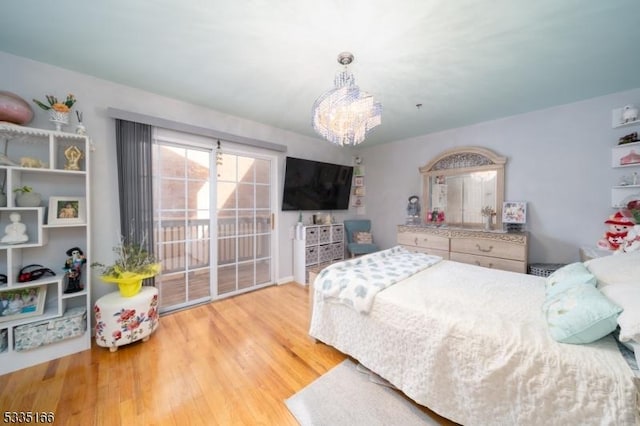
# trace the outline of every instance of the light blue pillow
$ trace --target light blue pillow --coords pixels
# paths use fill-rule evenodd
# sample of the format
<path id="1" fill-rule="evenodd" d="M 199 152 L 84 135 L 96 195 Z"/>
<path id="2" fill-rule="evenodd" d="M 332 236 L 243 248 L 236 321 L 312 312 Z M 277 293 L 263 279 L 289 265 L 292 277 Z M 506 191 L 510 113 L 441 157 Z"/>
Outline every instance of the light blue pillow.
<path id="1" fill-rule="evenodd" d="M 597 279 L 587 268 L 583 263 L 578 262 L 566 265 L 554 272 L 546 278 L 546 293 L 547 297 L 552 297 L 576 285 L 587 284 L 595 287 L 597 284 Z"/>
<path id="2" fill-rule="evenodd" d="M 557 341 L 564 343 L 581 344 L 590 343 L 603 337 L 615 330 L 617 326 L 617 318 L 622 309 L 611 301 L 596 288 L 590 285 L 578 284 L 558 294 L 547 298 L 543 305 L 543 311 L 552 337 Z"/>

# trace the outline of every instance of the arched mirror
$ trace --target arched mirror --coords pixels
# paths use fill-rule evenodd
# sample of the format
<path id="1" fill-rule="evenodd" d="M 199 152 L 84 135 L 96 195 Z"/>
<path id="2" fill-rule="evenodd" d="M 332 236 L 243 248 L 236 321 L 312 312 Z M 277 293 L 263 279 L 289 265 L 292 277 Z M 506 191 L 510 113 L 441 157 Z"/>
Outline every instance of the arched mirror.
<path id="1" fill-rule="evenodd" d="M 487 149 L 476 147 L 464 147 L 446 151 L 419 169 L 423 177 L 423 212 L 426 212 L 425 223 L 444 224 L 454 227 L 473 228 L 483 228 L 484 218 L 490 213 L 491 221 L 494 228 L 501 229 L 502 208 L 504 196 L 504 168 L 507 158 L 499 156 Z"/>

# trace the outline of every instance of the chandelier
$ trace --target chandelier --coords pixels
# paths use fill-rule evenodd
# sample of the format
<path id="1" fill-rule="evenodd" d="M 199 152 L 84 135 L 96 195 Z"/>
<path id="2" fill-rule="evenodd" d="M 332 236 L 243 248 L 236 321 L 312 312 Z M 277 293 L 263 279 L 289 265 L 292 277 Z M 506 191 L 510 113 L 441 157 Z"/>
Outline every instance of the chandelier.
<path id="1" fill-rule="evenodd" d="M 336 74 L 334 81 L 335 88 L 321 95 L 315 102 L 312 109 L 312 124 L 315 131 L 329 141 L 341 146 L 348 145 L 356 145 L 363 142 L 369 131 L 381 123 L 381 117 L 382 105 L 374 100 L 372 95 L 362 91 L 356 86 L 353 74 L 346 67 L 353 61 L 354 57 L 349 51 L 338 54 L 338 63 L 344 66 L 344 70 Z"/>

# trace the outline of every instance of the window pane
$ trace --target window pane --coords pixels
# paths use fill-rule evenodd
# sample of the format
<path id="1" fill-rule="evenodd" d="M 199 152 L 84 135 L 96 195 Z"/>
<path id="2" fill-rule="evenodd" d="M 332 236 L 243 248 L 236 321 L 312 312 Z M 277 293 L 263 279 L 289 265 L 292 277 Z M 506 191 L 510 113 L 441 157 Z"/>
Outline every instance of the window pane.
<path id="1" fill-rule="evenodd" d="M 238 264 L 238 288 L 241 289 L 252 287 L 254 284 L 254 262 L 250 262 L 246 263 L 242 263 Z"/>
<path id="2" fill-rule="evenodd" d="M 237 210 L 223 210 L 218 213 L 218 238 L 232 236 L 236 235 L 236 218 Z"/>
<path id="3" fill-rule="evenodd" d="M 236 264 L 231 265 L 218 267 L 218 294 L 223 294 L 235 291 L 236 289 Z"/>
<path id="4" fill-rule="evenodd" d="M 224 209 L 236 208 L 236 183 L 229 183 L 219 182 L 217 185 L 217 210 Z"/>
<path id="5" fill-rule="evenodd" d="M 191 181 L 187 181 L 188 195 L 188 202 L 187 209 L 204 209 L 209 207 L 210 203 L 210 187 L 208 182 L 199 180 L 197 181 L 189 180 Z"/>
<path id="6" fill-rule="evenodd" d="M 270 257 L 270 244 L 271 238 L 270 234 L 256 235 L 256 258 Z"/>
<path id="7" fill-rule="evenodd" d="M 254 185 L 248 184 L 238 184 L 238 208 L 253 209 L 254 207 Z"/>
<path id="8" fill-rule="evenodd" d="M 185 242 L 177 242 L 175 243 L 171 243 L 161 244 L 162 273 L 167 273 L 185 268 Z"/>
<path id="9" fill-rule="evenodd" d="M 221 265 L 232 263 L 236 261 L 236 238 L 222 238 L 218 240 L 218 264 Z"/>
<path id="10" fill-rule="evenodd" d="M 160 146 L 160 158 L 156 166 L 160 168 L 154 169 L 154 174 L 166 177 L 178 177 L 183 178 L 185 175 L 185 157 L 186 153 L 185 149 L 176 147 L 166 146 Z"/>
<path id="11" fill-rule="evenodd" d="M 237 180 L 237 173 L 236 156 L 234 155 L 222 154 L 222 164 L 217 165 L 218 176 L 218 180 L 236 182 Z"/>
<path id="12" fill-rule="evenodd" d="M 160 190 L 161 197 L 159 201 L 160 203 L 160 208 L 164 210 L 171 209 L 183 209 L 186 205 L 185 201 L 186 182 L 182 180 L 162 178 L 160 182 L 161 187 Z"/>
<path id="13" fill-rule="evenodd" d="M 200 239 L 198 240 L 194 240 L 189 243 L 190 252 L 189 261 L 189 267 L 193 269 L 194 268 L 198 268 L 208 266 L 209 264 L 210 240 L 206 239 Z"/>
<path id="14" fill-rule="evenodd" d="M 271 263 L 270 259 L 266 259 L 262 260 L 258 260 L 256 263 L 256 284 L 264 284 L 269 282 L 271 274 L 270 267 Z"/>
<path id="15" fill-rule="evenodd" d="M 269 184 L 270 182 L 270 163 L 268 160 L 256 159 L 255 162 L 255 179 L 256 183 Z"/>
<path id="16" fill-rule="evenodd" d="M 209 269 L 199 269 L 188 274 L 189 292 L 189 299 L 192 300 L 209 297 L 210 293 L 210 274 Z"/>
<path id="17" fill-rule="evenodd" d="M 267 233 L 271 232 L 271 210 L 255 210 L 256 220 L 256 233 Z"/>
<path id="18" fill-rule="evenodd" d="M 255 160 L 251 158 L 245 157 L 238 157 L 238 181 L 245 183 L 254 183 L 254 172 L 255 168 L 254 166 Z"/>
<path id="19" fill-rule="evenodd" d="M 238 261 L 245 261 L 253 259 L 254 253 L 254 239 L 253 235 L 248 237 L 238 237 Z"/>
<path id="20" fill-rule="evenodd" d="M 252 215 L 248 214 L 244 215 L 241 211 L 238 221 L 238 235 L 245 235 L 254 233 L 254 219 Z"/>
<path id="21" fill-rule="evenodd" d="M 209 152 L 193 150 L 189 150 L 187 157 L 187 178 L 208 181 L 209 178 L 210 168 Z"/>
<path id="22" fill-rule="evenodd" d="M 256 185 L 255 189 L 256 193 L 256 208 L 270 208 L 270 186 L 266 185 Z"/>

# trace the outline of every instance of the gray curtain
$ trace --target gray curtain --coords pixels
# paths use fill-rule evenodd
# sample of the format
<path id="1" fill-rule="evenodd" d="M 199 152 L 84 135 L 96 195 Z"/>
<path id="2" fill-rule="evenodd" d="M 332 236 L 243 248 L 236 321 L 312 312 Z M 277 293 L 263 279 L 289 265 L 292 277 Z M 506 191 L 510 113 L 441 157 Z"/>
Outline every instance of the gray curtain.
<path id="1" fill-rule="evenodd" d="M 140 244 L 150 252 L 154 252 L 153 229 L 152 164 L 152 127 L 149 125 L 116 119 L 116 138 L 118 173 L 121 233 L 126 242 Z M 153 284 L 148 279 L 144 284 Z"/>

